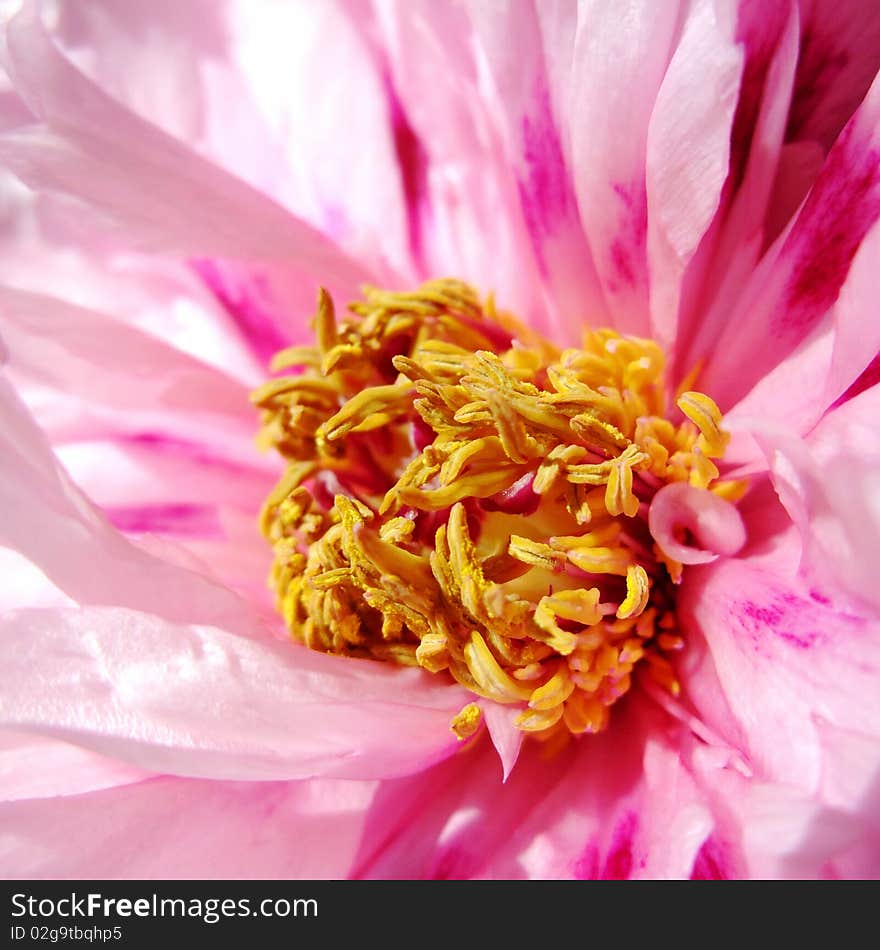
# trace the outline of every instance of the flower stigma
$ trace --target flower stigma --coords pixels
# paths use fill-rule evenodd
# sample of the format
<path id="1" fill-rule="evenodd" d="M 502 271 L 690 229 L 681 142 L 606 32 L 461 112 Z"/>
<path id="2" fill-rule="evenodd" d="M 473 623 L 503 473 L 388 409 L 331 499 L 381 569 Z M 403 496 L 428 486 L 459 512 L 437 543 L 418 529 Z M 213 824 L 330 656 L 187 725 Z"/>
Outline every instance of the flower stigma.
<path id="1" fill-rule="evenodd" d="M 588 328 L 579 349 L 558 349 L 458 281 L 437 279 L 408 294 L 370 288 L 339 322 L 330 296 L 322 289 L 314 322 L 316 346 L 284 349 L 272 361 L 271 370 L 289 372 L 264 384 L 251 398 L 262 413 L 261 446 L 279 451 L 287 469 L 263 505 L 259 526 L 275 551 L 271 579 L 284 620 L 296 638 L 314 650 L 408 665 L 451 677 L 478 698 L 518 707 L 517 727 L 541 739 L 600 732 L 608 725 L 611 707 L 630 690 L 636 669 L 675 696 L 681 691 L 670 657 L 686 645 L 675 613 L 675 593 L 686 566 L 734 552 L 745 540 L 735 505 L 746 484 L 720 478 L 717 464 L 728 443 L 717 405 L 701 392 L 681 391 L 668 418 L 663 352 L 655 342 Z M 461 740 L 479 730 L 481 706 L 469 702 L 451 722 Z"/>

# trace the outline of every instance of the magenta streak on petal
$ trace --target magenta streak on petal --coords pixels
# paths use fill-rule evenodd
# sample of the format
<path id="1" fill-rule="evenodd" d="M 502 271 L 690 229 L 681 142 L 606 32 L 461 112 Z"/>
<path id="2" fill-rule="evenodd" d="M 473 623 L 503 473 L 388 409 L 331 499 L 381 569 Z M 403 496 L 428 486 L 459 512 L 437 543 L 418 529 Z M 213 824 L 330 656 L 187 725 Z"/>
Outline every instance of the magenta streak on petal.
<path id="1" fill-rule="evenodd" d="M 800 650 L 805 650 L 813 648 L 824 643 L 827 637 L 817 629 L 801 629 L 801 617 L 807 616 L 818 628 L 822 624 L 821 614 L 822 608 L 813 603 L 801 599 L 792 594 L 780 592 L 778 598 L 764 603 L 745 601 L 732 606 L 742 628 L 749 634 L 756 649 L 760 652 L 764 636 L 768 632 L 785 643 Z"/>
<path id="2" fill-rule="evenodd" d="M 233 320 L 244 340 L 261 363 L 267 364 L 274 354 L 290 344 L 289 337 L 281 331 L 278 321 L 268 305 L 268 289 L 263 281 L 253 277 L 247 282 L 225 275 L 217 262 L 207 259 L 191 261 L 192 267 L 220 304 Z"/>
<path id="3" fill-rule="evenodd" d="M 457 845 L 451 845 L 441 849 L 434 859 L 425 878 L 433 880 L 462 880 L 474 877 L 481 867 L 481 862 L 475 859 L 473 855 Z"/>
<path id="4" fill-rule="evenodd" d="M 575 862 L 573 869 L 573 875 L 576 880 L 593 880 L 597 879 L 599 870 L 599 850 L 596 844 L 591 841 L 585 848 L 580 856 Z"/>
<path id="5" fill-rule="evenodd" d="M 634 812 L 629 812 L 621 820 L 616 827 L 603 869 L 599 877 L 603 880 L 624 880 L 629 879 L 633 869 L 634 860 L 633 855 L 633 843 L 639 820 Z"/>
<path id="6" fill-rule="evenodd" d="M 728 870 L 728 863 L 726 859 L 724 846 L 713 837 L 709 837 L 703 844 L 696 857 L 690 877 L 691 880 L 727 880 L 734 877 Z"/>
<path id="7" fill-rule="evenodd" d="M 407 216 L 407 236 L 414 263 L 420 268 L 424 268 L 424 233 L 430 222 L 431 210 L 428 183 L 428 155 L 420 139 L 411 125 L 390 77 L 386 74 L 385 83 L 395 151 L 398 163 Z"/>
<path id="8" fill-rule="evenodd" d="M 874 150 L 862 151 L 861 143 L 853 141 L 855 126 L 851 124 L 842 134 L 830 152 L 820 176 L 806 202 L 797 226 L 787 241 L 782 254 L 794 256 L 794 266 L 782 303 L 774 315 L 769 330 L 777 337 L 803 337 L 836 300 L 853 258 L 867 232 L 880 214 L 880 152 Z"/>
<path id="9" fill-rule="evenodd" d="M 135 449 L 142 449 L 152 453 L 181 458 L 209 465 L 214 469 L 221 468 L 228 471 L 231 477 L 236 473 L 252 473 L 253 469 L 249 465 L 225 458 L 218 454 L 209 447 L 177 437 L 155 432 L 140 432 L 136 433 L 117 433 L 112 436 L 113 441 L 123 447 L 130 446 Z"/>
<path id="10" fill-rule="evenodd" d="M 157 504 L 159 505 L 110 506 L 103 508 L 104 513 L 113 525 L 121 531 L 134 534 L 150 533 L 185 537 L 214 538 L 223 537 L 223 532 L 216 509 L 212 506 L 192 504 Z"/>
<path id="11" fill-rule="evenodd" d="M 869 364 L 860 375 L 834 403 L 828 411 L 835 409 L 870 388 L 880 383 L 880 353 L 877 353 Z"/>
<path id="12" fill-rule="evenodd" d="M 731 135 L 729 187 L 732 193 L 738 189 L 744 177 L 763 96 L 768 70 L 787 15 L 786 7 L 782 4 L 769 4 L 764 0 L 746 0 L 739 8 L 736 40 L 744 47 L 745 57 L 739 97 L 733 121 Z"/>
<path id="13" fill-rule="evenodd" d="M 644 284 L 645 274 L 645 252 L 647 229 L 647 197 L 644 182 L 634 182 L 629 184 L 615 183 L 612 188 L 621 205 L 617 236 L 610 245 L 610 256 L 613 267 L 614 280 L 608 282 L 608 291 L 615 292 Z"/>
<path id="14" fill-rule="evenodd" d="M 836 50 L 830 43 L 830 38 L 819 36 L 813 25 L 807 25 L 801 39 L 793 95 L 785 137 L 786 143 L 800 138 L 800 132 L 822 99 L 829 93 L 837 79 L 849 64 L 849 55 L 843 50 Z"/>
<path id="15" fill-rule="evenodd" d="M 772 603 L 761 605 L 748 602 L 741 605 L 744 615 L 750 619 L 754 625 L 771 629 L 782 641 L 800 649 L 809 649 L 825 638 L 817 631 L 799 631 L 795 633 L 785 627 L 792 621 L 788 614 L 788 608 L 808 610 L 811 606 L 793 595 L 788 594 L 781 596 L 781 603 Z"/>
<path id="16" fill-rule="evenodd" d="M 521 124 L 522 156 L 525 166 L 525 175 L 518 178 L 518 190 L 524 217 L 541 271 L 546 275 L 547 267 L 542 248 L 545 239 L 556 232 L 561 222 L 576 219 L 577 206 L 553 117 L 547 88 L 539 87 L 536 96 L 536 106 L 533 114 L 524 116 Z"/>

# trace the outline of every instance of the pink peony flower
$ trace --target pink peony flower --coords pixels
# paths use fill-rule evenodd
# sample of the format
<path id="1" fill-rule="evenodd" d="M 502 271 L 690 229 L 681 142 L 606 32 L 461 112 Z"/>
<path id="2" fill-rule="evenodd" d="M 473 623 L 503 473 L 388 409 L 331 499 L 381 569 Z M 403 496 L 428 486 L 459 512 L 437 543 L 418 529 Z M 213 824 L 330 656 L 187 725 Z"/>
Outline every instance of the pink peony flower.
<path id="1" fill-rule="evenodd" d="M 531 3 L 342 2 L 317 4 L 122 0 L 6 10 L 0 144 L 4 173 L 0 308 L 0 611 L 0 868 L 7 877 L 873 877 L 880 871 L 880 627 L 874 561 L 880 539 L 876 274 L 880 243 L 880 22 L 866 21 L 856 0 Z M 269 359 L 283 348 L 316 346 L 308 325 L 319 286 L 318 349 L 286 354 L 294 382 L 267 383 Z M 361 320 L 343 311 L 367 286 L 417 293 L 409 299 L 368 290 Z"/>

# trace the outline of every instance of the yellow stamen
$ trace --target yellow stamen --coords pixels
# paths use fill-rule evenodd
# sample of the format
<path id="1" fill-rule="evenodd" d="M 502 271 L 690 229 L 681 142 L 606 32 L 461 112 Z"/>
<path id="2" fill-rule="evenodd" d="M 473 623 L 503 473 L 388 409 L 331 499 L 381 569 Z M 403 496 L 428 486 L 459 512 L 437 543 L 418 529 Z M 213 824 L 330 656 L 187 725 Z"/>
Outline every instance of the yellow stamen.
<path id="1" fill-rule="evenodd" d="M 453 719 L 450 727 L 459 740 L 465 740 L 475 734 L 479 729 L 482 717 L 482 712 L 479 706 L 475 703 L 468 703 Z"/>
<path id="2" fill-rule="evenodd" d="M 628 619 L 642 613 L 647 605 L 650 592 L 650 583 L 645 569 L 640 565 L 628 566 L 626 579 L 627 589 L 627 595 L 624 601 L 619 605 L 616 616 L 620 619 Z"/>
<path id="3" fill-rule="evenodd" d="M 611 709 L 632 687 L 637 666 L 675 695 L 681 689 L 670 658 L 686 646 L 674 614 L 674 593 L 685 568 L 661 554 L 648 532 L 647 514 L 654 492 L 669 482 L 683 481 L 733 503 L 745 492 L 742 481 L 719 481 L 718 464 L 729 439 L 714 401 L 686 387 L 676 401 L 686 418 L 678 427 L 667 419 L 663 354 L 655 343 L 603 330 L 586 330 L 582 347 L 560 352 L 460 282 L 439 279 L 406 294 L 370 288 L 339 317 L 328 293 L 321 291 L 313 324 L 317 345 L 285 349 L 272 361 L 273 370 L 289 373 L 262 386 L 251 398 L 263 415 L 258 444 L 278 450 L 287 469 L 264 503 L 258 524 L 276 554 L 271 577 L 280 612 L 295 637 L 316 650 L 415 666 L 453 680 L 483 699 L 518 707 L 517 725 L 551 751 L 569 736 L 599 732 L 608 725 Z M 469 702 L 452 720 L 451 729 L 462 741 L 476 734 L 482 721 L 480 706 Z"/>
<path id="4" fill-rule="evenodd" d="M 701 433 L 700 441 L 697 443 L 708 457 L 719 457 L 723 455 L 730 438 L 729 434 L 721 430 L 721 413 L 714 401 L 704 394 L 697 392 L 685 392 L 677 399 L 677 405 L 688 418 L 697 425 Z"/>

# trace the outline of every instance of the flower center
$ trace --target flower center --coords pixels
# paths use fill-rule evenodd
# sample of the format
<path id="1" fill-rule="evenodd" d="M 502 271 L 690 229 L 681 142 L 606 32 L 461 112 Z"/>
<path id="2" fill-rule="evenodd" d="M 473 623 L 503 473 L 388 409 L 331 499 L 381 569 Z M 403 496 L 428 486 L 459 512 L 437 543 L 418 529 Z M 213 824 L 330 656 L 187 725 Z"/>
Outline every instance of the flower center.
<path id="1" fill-rule="evenodd" d="M 714 460 L 722 456 L 728 441 L 716 403 L 699 392 L 682 392 L 675 403 L 683 414 L 678 424 L 667 419 L 663 352 L 651 341 L 621 336 L 610 330 L 586 330 L 581 348 L 560 351 L 457 281 L 438 279 L 409 294 L 369 289 L 340 323 L 328 294 L 322 290 L 314 323 L 317 346 L 286 349 L 274 358 L 271 369 L 297 372 L 271 380 L 252 396 L 262 413 L 261 443 L 279 450 L 289 466 L 263 507 L 260 526 L 276 554 L 271 578 L 284 619 L 296 637 L 315 650 L 411 665 L 451 677 L 480 698 L 520 707 L 517 726 L 542 738 L 602 731 L 612 706 L 628 691 L 636 667 L 675 695 L 680 689 L 669 655 L 684 647 L 675 612 L 675 591 L 685 564 L 703 562 L 742 544 L 741 524 L 733 506 L 745 485 L 720 479 Z M 461 739 L 479 726 L 480 708 L 470 703 L 451 723 Z"/>

